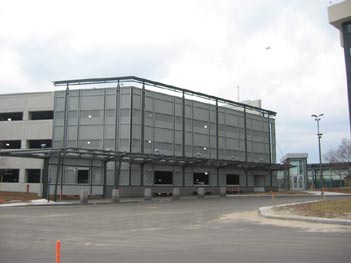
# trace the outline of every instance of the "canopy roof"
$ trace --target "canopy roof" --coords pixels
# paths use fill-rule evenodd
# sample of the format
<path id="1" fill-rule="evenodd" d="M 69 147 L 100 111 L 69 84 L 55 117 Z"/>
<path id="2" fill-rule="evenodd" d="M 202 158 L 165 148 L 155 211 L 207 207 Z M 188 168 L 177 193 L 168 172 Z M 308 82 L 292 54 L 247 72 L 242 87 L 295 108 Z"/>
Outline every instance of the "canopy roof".
<path id="1" fill-rule="evenodd" d="M 136 164 L 156 164 L 160 165 L 183 166 L 187 167 L 191 166 L 198 167 L 231 168 L 254 170 L 268 170 L 275 171 L 288 169 L 290 166 L 286 164 L 273 164 L 261 162 L 246 162 L 237 160 L 211 159 L 200 157 L 193 157 L 171 156 L 156 154 L 138 153 L 124 152 L 105 150 L 67 147 L 65 148 L 55 148 L 33 149 L 0 150 L 0 156 L 41 159 L 56 158 L 70 159 L 91 160 L 103 161 L 104 162 L 115 161 L 126 162 Z"/>

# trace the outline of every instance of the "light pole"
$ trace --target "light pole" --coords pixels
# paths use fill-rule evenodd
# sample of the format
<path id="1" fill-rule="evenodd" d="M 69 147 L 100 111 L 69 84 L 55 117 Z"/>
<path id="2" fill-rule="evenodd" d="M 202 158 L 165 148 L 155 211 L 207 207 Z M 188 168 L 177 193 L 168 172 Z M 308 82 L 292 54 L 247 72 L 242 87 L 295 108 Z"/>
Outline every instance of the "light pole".
<path id="1" fill-rule="evenodd" d="M 317 132 L 319 148 L 319 157 L 320 173 L 321 189 L 321 193 L 324 199 L 324 186 L 322 170 L 322 166 L 321 149 L 321 141 L 322 133 L 320 133 L 319 126 L 319 121 L 320 121 L 322 116 L 324 116 L 324 114 L 320 114 L 316 115 L 314 114 L 310 116 L 313 117 L 317 123 Z"/>

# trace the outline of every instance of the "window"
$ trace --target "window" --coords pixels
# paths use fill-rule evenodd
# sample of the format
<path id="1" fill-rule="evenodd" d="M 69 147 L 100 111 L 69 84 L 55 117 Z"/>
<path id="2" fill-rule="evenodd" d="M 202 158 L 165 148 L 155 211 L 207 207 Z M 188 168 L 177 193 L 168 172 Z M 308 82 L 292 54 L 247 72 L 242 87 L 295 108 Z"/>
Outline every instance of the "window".
<path id="1" fill-rule="evenodd" d="M 52 146 L 52 140 L 28 140 L 28 148 L 51 148 Z"/>
<path id="2" fill-rule="evenodd" d="M 27 183 L 40 183 L 41 174 L 41 170 L 39 169 L 26 169 L 26 173 Z"/>
<path id="3" fill-rule="evenodd" d="M 193 176 L 193 184 L 196 185 L 208 185 L 209 183 L 209 175 L 206 171 L 205 173 L 194 173 Z"/>
<path id="4" fill-rule="evenodd" d="M 8 112 L 6 113 L 0 113 L 0 121 L 14 121 L 23 120 L 23 113 L 21 112 Z"/>
<path id="5" fill-rule="evenodd" d="M 89 182 L 89 170 L 87 169 L 78 169 L 77 182 L 79 184 L 88 184 Z"/>
<path id="6" fill-rule="evenodd" d="M 0 141 L 0 149 L 21 149 L 21 141 L 19 140 L 10 140 L 6 141 Z"/>
<path id="7" fill-rule="evenodd" d="M 351 32 L 351 24 L 348 24 L 347 26 L 347 30 L 350 34 Z"/>
<path id="8" fill-rule="evenodd" d="M 19 181 L 19 169 L 0 169 L 0 182 L 13 183 L 18 183 Z"/>
<path id="9" fill-rule="evenodd" d="M 237 185 L 241 184 L 239 182 L 239 175 L 237 174 L 226 174 L 226 185 Z"/>
<path id="10" fill-rule="evenodd" d="M 53 119 L 53 111 L 32 111 L 34 112 L 29 112 L 29 120 L 49 120 Z"/>
<path id="11" fill-rule="evenodd" d="M 155 171 L 154 176 L 154 184 L 163 184 L 168 185 L 173 184 L 173 172 L 169 171 Z"/>

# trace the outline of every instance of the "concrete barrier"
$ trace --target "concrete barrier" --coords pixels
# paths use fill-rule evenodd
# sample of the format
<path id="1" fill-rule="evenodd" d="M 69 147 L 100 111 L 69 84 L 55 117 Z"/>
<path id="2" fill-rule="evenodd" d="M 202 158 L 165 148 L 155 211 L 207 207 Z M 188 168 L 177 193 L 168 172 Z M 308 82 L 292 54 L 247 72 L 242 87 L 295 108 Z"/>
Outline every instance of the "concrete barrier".
<path id="1" fill-rule="evenodd" d="M 88 191 L 86 190 L 81 190 L 80 195 L 80 203 L 83 204 L 87 204 L 88 202 Z"/>
<path id="2" fill-rule="evenodd" d="M 205 190 L 203 187 L 199 187 L 197 191 L 197 194 L 198 198 L 204 199 L 202 198 L 204 198 Z"/>
<path id="3" fill-rule="evenodd" d="M 150 188 L 146 188 L 144 191 L 144 200 L 151 200 L 152 198 L 152 192 Z"/>
<path id="4" fill-rule="evenodd" d="M 175 200 L 179 200 L 180 198 L 180 189 L 178 188 L 173 188 L 173 194 L 172 199 Z"/>
<path id="5" fill-rule="evenodd" d="M 225 197 L 226 195 L 226 187 L 220 187 L 220 197 Z"/>
<path id="6" fill-rule="evenodd" d="M 119 189 L 113 189 L 112 192 L 112 203 L 118 203 L 120 200 L 120 194 Z"/>

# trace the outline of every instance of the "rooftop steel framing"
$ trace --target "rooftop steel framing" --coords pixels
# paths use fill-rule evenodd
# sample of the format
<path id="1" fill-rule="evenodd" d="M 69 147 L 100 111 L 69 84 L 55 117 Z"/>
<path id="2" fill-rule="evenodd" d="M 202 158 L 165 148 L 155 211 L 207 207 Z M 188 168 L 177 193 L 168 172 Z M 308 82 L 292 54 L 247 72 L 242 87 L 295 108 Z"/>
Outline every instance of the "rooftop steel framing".
<path id="1" fill-rule="evenodd" d="M 112 83 L 129 82 L 133 82 L 141 84 L 155 87 L 172 91 L 181 92 L 185 94 L 202 98 L 239 107 L 241 108 L 254 110 L 270 116 L 276 116 L 276 112 L 249 105 L 229 100 L 210 95 L 181 88 L 175 86 L 162 83 L 146 79 L 133 76 L 124 76 L 120 77 L 100 78 L 77 79 L 71 80 L 53 81 L 54 86 L 65 86 L 67 87 L 71 85 L 86 85 L 97 84 Z"/>

